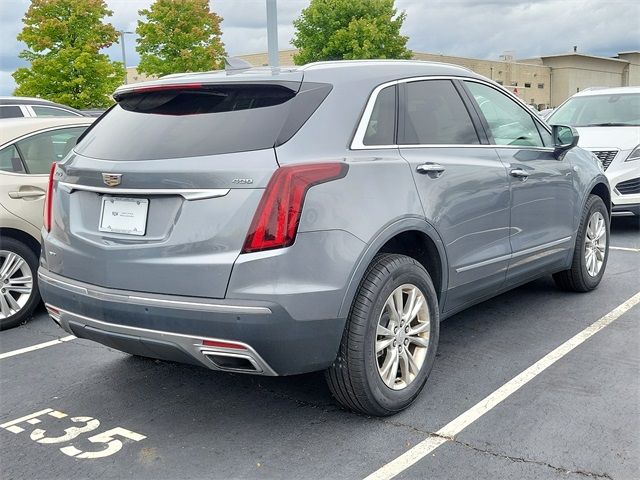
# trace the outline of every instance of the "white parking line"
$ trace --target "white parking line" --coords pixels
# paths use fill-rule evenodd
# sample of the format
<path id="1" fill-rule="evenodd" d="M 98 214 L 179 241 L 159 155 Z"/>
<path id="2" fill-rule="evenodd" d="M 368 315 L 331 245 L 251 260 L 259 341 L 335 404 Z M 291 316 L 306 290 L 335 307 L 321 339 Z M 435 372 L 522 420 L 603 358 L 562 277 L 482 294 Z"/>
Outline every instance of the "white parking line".
<path id="1" fill-rule="evenodd" d="M 72 335 L 64 337 L 58 339 L 42 343 L 16 350 L 0 354 L 0 360 L 25 353 L 56 345 L 61 343 L 70 341 L 76 338 L 75 336 Z"/>
<path id="2" fill-rule="evenodd" d="M 640 252 L 640 248 L 621 247 L 613 246 L 608 247 L 612 250 L 618 250 L 623 251 L 636 252 L 636 253 Z"/>
<path id="3" fill-rule="evenodd" d="M 546 369 L 601 330 L 612 323 L 622 315 L 640 302 L 640 291 L 625 302 L 586 328 L 545 356 L 508 382 L 449 423 L 432 435 L 392 461 L 365 478 L 365 480 L 388 480 L 399 474 L 432 452 L 444 443 L 455 438 L 462 430 L 481 417 L 518 390 Z"/>

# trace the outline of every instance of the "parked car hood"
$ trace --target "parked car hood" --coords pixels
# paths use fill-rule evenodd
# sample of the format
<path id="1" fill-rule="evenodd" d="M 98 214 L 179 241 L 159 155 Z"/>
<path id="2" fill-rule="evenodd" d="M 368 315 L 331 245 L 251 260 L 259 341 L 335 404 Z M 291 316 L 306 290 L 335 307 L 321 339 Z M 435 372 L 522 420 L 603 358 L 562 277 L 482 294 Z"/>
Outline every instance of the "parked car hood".
<path id="1" fill-rule="evenodd" d="M 592 148 L 613 148 L 621 150 L 629 150 L 635 148 L 640 142 L 640 127 L 631 126 L 627 127 L 613 127 L 577 127 L 580 137 L 579 142 L 579 146 L 589 149 Z"/>

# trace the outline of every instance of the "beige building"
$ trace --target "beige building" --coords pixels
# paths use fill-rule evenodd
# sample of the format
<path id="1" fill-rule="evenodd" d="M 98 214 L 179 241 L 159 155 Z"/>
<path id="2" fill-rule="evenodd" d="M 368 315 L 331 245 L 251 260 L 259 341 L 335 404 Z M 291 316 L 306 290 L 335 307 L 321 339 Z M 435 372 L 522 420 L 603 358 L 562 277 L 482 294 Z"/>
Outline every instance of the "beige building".
<path id="1" fill-rule="evenodd" d="M 437 54 L 414 52 L 413 58 L 419 60 L 443 62 L 463 66 L 495 81 L 512 91 L 524 101 L 539 108 L 556 107 L 573 94 L 588 87 L 607 86 L 615 87 L 631 85 L 640 86 L 640 51 L 620 52 L 615 58 L 587 55 L 575 52 L 516 61 L 511 54 L 502 55 L 500 60 L 486 60 Z M 258 53 L 238 56 L 255 66 L 268 66 L 268 57 L 266 53 Z M 279 60 L 281 67 L 294 65 L 293 59 L 296 49 L 279 51 Z M 127 67 L 127 83 L 135 83 L 150 79 L 136 71 L 136 67 Z"/>

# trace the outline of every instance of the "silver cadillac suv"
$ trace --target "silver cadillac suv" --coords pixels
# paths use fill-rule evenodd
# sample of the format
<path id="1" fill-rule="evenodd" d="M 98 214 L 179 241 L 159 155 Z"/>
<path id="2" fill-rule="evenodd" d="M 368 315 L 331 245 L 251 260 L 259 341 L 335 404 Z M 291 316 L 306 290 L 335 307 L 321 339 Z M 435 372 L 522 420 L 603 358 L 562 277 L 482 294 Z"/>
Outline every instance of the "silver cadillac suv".
<path id="1" fill-rule="evenodd" d="M 293 69 L 250 69 L 180 75 L 118 89 L 113 96 L 118 103 L 85 133 L 76 148 L 52 169 L 45 208 L 39 286 L 50 315 L 66 331 L 131 354 L 200 365 L 213 369 L 264 375 L 288 375 L 324 369 L 331 391 L 342 406 L 372 415 L 390 415 L 407 407 L 420 393 L 434 363 L 441 320 L 492 296 L 551 273 L 561 288 L 583 292 L 596 288 L 604 273 L 608 256 L 610 189 L 595 156 L 577 147 L 577 133 L 570 127 L 549 127 L 522 103 L 498 85 L 463 68 L 444 64 L 406 61 L 320 62 Z"/>

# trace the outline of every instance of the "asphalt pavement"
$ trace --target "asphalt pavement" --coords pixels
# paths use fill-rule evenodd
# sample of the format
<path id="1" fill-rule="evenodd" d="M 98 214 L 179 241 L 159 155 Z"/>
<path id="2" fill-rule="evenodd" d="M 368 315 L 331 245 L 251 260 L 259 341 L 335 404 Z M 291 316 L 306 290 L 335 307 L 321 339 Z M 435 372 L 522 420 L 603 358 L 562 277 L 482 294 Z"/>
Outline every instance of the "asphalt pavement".
<path id="1" fill-rule="evenodd" d="M 446 320 L 441 326 L 440 345 L 435 367 L 420 398 L 407 411 L 386 419 L 369 418 L 342 410 L 332 400 L 321 373 L 277 378 L 230 374 L 189 366 L 132 357 L 86 340 L 74 339 L 35 350 L 16 351 L 68 336 L 51 321 L 42 307 L 30 322 L 0 334 L 0 478 L 5 479 L 187 479 L 363 479 L 412 449 L 557 348 L 640 292 L 640 231 L 636 219 L 620 218 L 613 222 L 610 255 L 606 275 L 598 289 L 588 294 L 561 293 L 547 277 L 494 298 Z M 463 479 L 639 479 L 640 471 L 640 308 L 640 304 L 627 310 L 459 432 L 399 472 L 396 478 Z"/>

